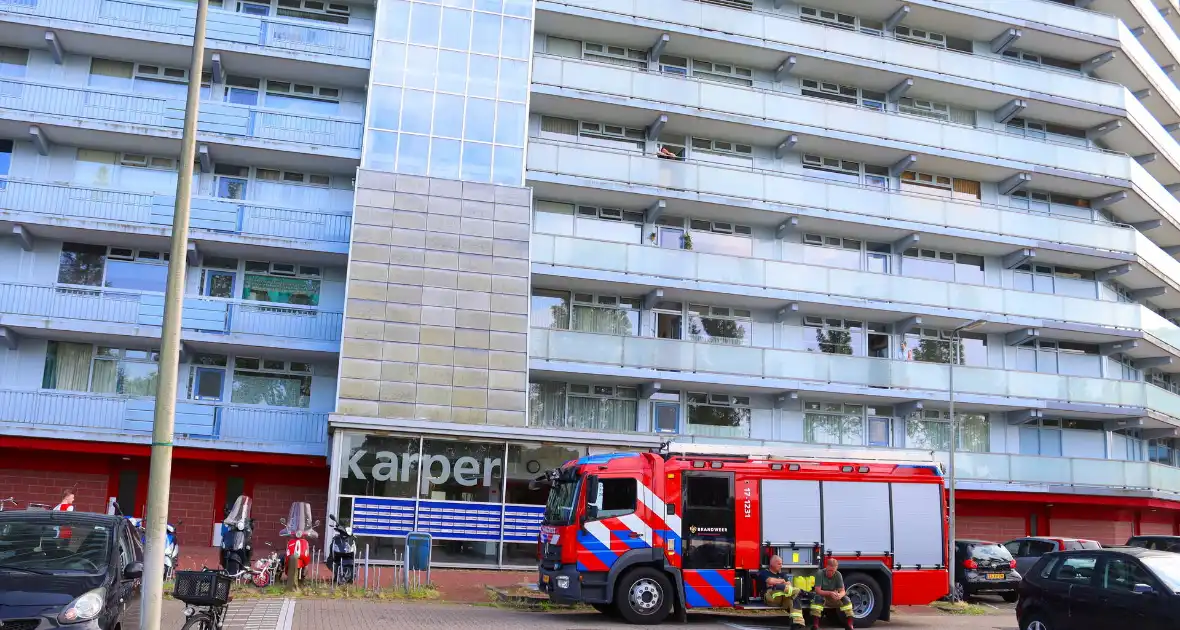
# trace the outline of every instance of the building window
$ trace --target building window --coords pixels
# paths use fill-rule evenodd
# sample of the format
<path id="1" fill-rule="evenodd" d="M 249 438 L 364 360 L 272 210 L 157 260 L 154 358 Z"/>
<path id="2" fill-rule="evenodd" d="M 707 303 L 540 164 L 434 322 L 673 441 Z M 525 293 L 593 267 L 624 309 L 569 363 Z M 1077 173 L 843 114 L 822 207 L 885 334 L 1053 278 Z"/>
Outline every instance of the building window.
<path id="1" fill-rule="evenodd" d="M 337 24 L 348 24 L 351 8 L 346 4 L 325 2 L 321 0 L 277 0 L 277 16 L 297 18 Z"/>
<path id="2" fill-rule="evenodd" d="M 750 145 L 698 137 L 691 137 L 692 158 L 727 164 L 746 166 L 752 166 L 753 147 Z"/>
<path id="3" fill-rule="evenodd" d="M 1091 299 L 1097 299 L 1097 285 L 1094 272 L 1070 267 L 1035 264 L 1022 264 L 1015 268 L 1013 274 L 1013 288 L 1017 290 L 1056 294 Z"/>
<path id="4" fill-rule="evenodd" d="M 934 329 L 917 327 L 905 332 L 900 350 L 902 360 L 948 364 L 951 363 L 952 351 L 950 339 L 952 332 Z M 984 367 L 988 365 L 986 335 L 973 333 L 959 333 L 958 338 L 958 347 L 954 353 L 960 365 L 980 366 Z"/>
<path id="5" fill-rule="evenodd" d="M 635 244 L 642 242 L 643 213 L 621 210 L 623 209 L 580 205 L 553 201 L 537 200 L 535 204 L 535 214 L 534 232 L 573 236 L 598 240 L 605 240 Z"/>
<path id="6" fill-rule="evenodd" d="M 975 110 L 964 109 L 952 106 L 948 104 L 927 100 L 906 97 L 898 100 L 898 112 L 905 114 L 971 126 L 976 126 Z"/>
<path id="7" fill-rule="evenodd" d="M 529 386 L 531 424 L 535 426 L 558 428 L 615 432 L 628 432 L 636 430 L 638 390 L 633 387 L 546 382 L 540 383 L 532 382 Z"/>
<path id="8" fill-rule="evenodd" d="M 1021 343 L 1016 350 L 1016 368 L 1020 370 L 1043 373 L 1093 377 L 1101 377 L 1101 360 L 1098 345 L 1063 341 L 1034 339 Z"/>
<path id="9" fill-rule="evenodd" d="M 155 397 L 158 372 L 158 352 L 151 350 L 127 349 L 53 341 L 48 341 L 42 387 L 46 389 L 76 391 L 85 391 L 104 394 L 116 394 L 138 397 Z"/>
<path id="10" fill-rule="evenodd" d="M 753 243 L 751 227 L 727 222 L 717 222 L 668 216 L 663 216 L 658 220 L 654 231 L 648 235 L 648 240 L 659 247 L 674 249 L 691 249 L 698 252 L 748 257 L 752 255 Z"/>
<path id="11" fill-rule="evenodd" d="M 174 194 L 177 180 L 176 160 L 168 157 L 124 153 L 87 149 L 78 149 L 74 166 L 73 182 L 81 186 L 107 188 L 115 188 L 128 192 L 167 194 Z M 200 176 L 194 173 L 194 181 Z"/>
<path id="12" fill-rule="evenodd" d="M 340 90 L 336 88 L 318 86 L 282 81 L 266 80 L 266 94 L 264 103 L 266 107 L 328 116 L 337 115 L 340 109 Z"/>
<path id="13" fill-rule="evenodd" d="M 109 288 L 153 292 L 164 292 L 167 280 L 168 254 L 154 251 L 65 242 L 59 257 L 58 284 Z"/>
<path id="14" fill-rule="evenodd" d="M 845 30 L 854 31 L 858 30 L 863 33 L 879 36 L 883 34 L 884 26 L 882 22 L 861 19 L 856 16 L 839 12 L 805 6 L 799 6 L 799 13 L 802 21 Z"/>
<path id="15" fill-rule="evenodd" d="M 1147 441 L 1148 461 L 1171 466 L 1176 466 L 1180 465 L 1180 458 L 1178 458 L 1177 445 L 1178 440 L 1171 438 L 1166 439 L 1151 439 Z"/>
<path id="16" fill-rule="evenodd" d="M 804 348 L 811 352 L 889 358 L 890 337 L 885 324 L 867 323 L 859 321 L 808 315 L 804 317 L 804 325 L 802 331 Z"/>
<path id="17" fill-rule="evenodd" d="M 888 168 L 847 160 L 810 154 L 803 154 L 802 161 L 805 176 L 865 186 L 884 190 L 889 188 L 889 173 Z"/>
<path id="18" fill-rule="evenodd" d="M 697 59 L 692 59 L 692 76 L 711 81 L 748 86 L 752 85 L 753 73 L 751 69 L 730 64 Z"/>
<path id="19" fill-rule="evenodd" d="M 858 404 L 847 404 L 824 402 L 804 402 L 805 441 L 811 443 L 858 446 L 889 446 L 891 442 L 891 418 L 893 411 L 891 407 L 875 407 Z"/>
<path id="20" fill-rule="evenodd" d="M 11 171 L 12 157 L 15 143 L 11 140 L 0 139 L 0 190 L 6 189 L 7 179 Z"/>
<path id="21" fill-rule="evenodd" d="M 867 271 L 877 273 L 891 273 L 892 245 L 888 243 L 866 242 L 861 240 L 835 236 L 806 233 L 803 236 L 803 262 L 815 265 Z"/>
<path id="22" fill-rule="evenodd" d="M 1026 423 L 1020 427 L 1019 435 L 1020 453 L 1026 455 L 1032 455 L 1060 457 L 1062 453 L 1062 438 L 1061 421 L 1057 419 L 1047 419 Z"/>
<path id="23" fill-rule="evenodd" d="M 1031 212 L 1075 218 L 1089 221 L 1095 219 L 1094 213 L 1091 209 L 1089 200 L 1064 194 L 1039 191 L 1022 191 L 1013 192 L 1008 198 L 1010 207 L 1026 209 Z"/>
<path id="24" fill-rule="evenodd" d="M 688 393 L 688 434 L 693 435 L 736 438 L 749 437 L 751 416 L 750 401 L 749 397 L 718 394 Z"/>
<path id="25" fill-rule="evenodd" d="M 597 295 L 586 293 L 574 293 L 570 328 L 576 331 L 627 336 L 637 336 L 639 332 L 639 311 L 642 300 L 638 298 L 631 298 L 608 295 Z"/>
<path id="26" fill-rule="evenodd" d="M 1152 374 L 1160 374 L 1157 372 L 1148 374 L 1146 380 L 1143 371 L 1135 367 L 1134 362 L 1132 358 L 1120 353 L 1110 357 L 1113 368 L 1110 377 L 1117 379 L 1132 381 L 1140 381 L 1145 380 L 1154 384 L 1170 389 L 1167 385 L 1162 385 L 1154 380 L 1152 380 Z"/>
<path id="27" fill-rule="evenodd" d="M 679 340 L 684 338 L 684 319 L 682 302 L 661 301 L 657 303 L 653 310 L 655 329 L 655 336 L 659 338 Z"/>
<path id="28" fill-rule="evenodd" d="M 950 417 L 948 412 L 936 410 L 924 410 L 910 415 L 906 420 L 906 448 L 945 451 L 949 450 L 951 439 Z M 986 414 L 956 413 L 958 430 L 957 445 L 960 451 L 985 453 L 990 451 L 990 432 L 989 421 Z"/>
<path id="29" fill-rule="evenodd" d="M 688 309 L 688 333 L 691 340 L 696 342 L 725 345 L 750 346 L 752 334 L 752 319 L 750 311 L 725 307 L 690 305 Z"/>
<path id="30" fill-rule="evenodd" d="M 940 251 L 923 248 L 910 248 L 903 252 L 901 275 L 960 283 L 981 285 L 985 283 L 984 266 L 984 257 L 976 255 Z"/>
<path id="31" fill-rule="evenodd" d="M 602 123 L 561 118 L 549 116 L 541 116 L 541 136 L 561 140 L 569 140 L 571 136 L 576 138 L 579 143 L 616 148 L 624 148 L 642 151 L 645 145 L 646 136 L 644 130 L 640 129 Z"/>
<path id="32" fill-rule="evenodd" d="M 647 69 L 647 53 L 641 50 L 590 42 L 583 42 L 583 58 L 594 61 L 616 65 L 626 66 L 635 69 Z"/>
<path id="33" fill-rule="evenodd" d="M 13 77 L 18 78 L 26 76 L 29 52 L 27 49 L 4 46 L 0 46 L 0 77 Z"/>
<path id="34" fill-rule="evenodd" d="M 277 407 L 306 408 L 310 406 L 312 378 L 312 367 L 309 363 L 242 357 L 235 357 L 234 364 L 231 399 L 233 403 Z"/>
<path id="35" fill-rule="evenodd" d="M 1037 66 L 1055 68 L 1072 72 L 1081 73 L 1081 64 L 1062 59 L 1047 56 L 1013 49 L 1009 49 L 1003 53 L 1003 57 L 1020 63 Z"/>
<path id="36" fill-rule="evenodd" d="M 886 93 L 814 79 L 801 79 L 801 95 L 809 97 L 859 106 L 884 112 L 886 108 Z"/>
<path id="37" fill-rule="evenodd" d="M 318 306 L 320 298 L 321 284 L 321 271 L 320 267 L 246 260 L 242 294 L 242 299 L 273 303 L 308 306 Z"/>
<path id="38" fill-rule="evenodd" d="M 946 196 L 958 199 L 978 201 L 981 195 L 981 185 L 979 181 L 914 171 L 904 171 L 901 177 L 901 190 L 930 195 Z"/>
<path id="39" fill-rule="evenodd" d="M 104 89 L 139 93 L 179 100 L 187 97 L 188 70 L 183 68 L 173 68 L 152 64 L 127 62 L 94 57 L 91 61 L 88 85 Z M 208 98 L 212 77 L 211 73 L 202 73 L 202 98 Z"/>
<path id="40" fill-rule="evenodd" d="M 564 330 L 569 330 L 570 306 L 570 294 L 566 292 L 540 289 L 533 289 L 531 296 L 530 312 L 531 326 L 541 328 Z"/>

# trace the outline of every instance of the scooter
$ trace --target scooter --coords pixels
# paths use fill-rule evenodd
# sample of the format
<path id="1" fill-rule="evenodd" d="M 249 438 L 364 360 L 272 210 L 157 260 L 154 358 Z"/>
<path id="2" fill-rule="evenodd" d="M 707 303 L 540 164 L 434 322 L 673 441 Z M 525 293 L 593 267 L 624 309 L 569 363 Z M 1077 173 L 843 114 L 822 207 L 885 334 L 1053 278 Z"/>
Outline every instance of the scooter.
<path id="1" fill-rule="evenodd" d="M 279 520 L 285 527 L 279 534 L 284 537 L 290 537 L 282 567 L 284 571 L 289 570 L 293 559 L 299 574 L 299 579 L 303 578 L 304 570 L 310 563 L 310 544 L 309 540 L 318 538 L 318 534 L 313 528 L 318 527 L 320 523 L 312 520 L 310 504 L 305 502 L 296 502 L 291 505 L 288 518 Z"/>
<path id="2" fill-rule="evenodd" d="M 334 531 L 329 555 L 327 559 L 327 564 L 332 572 L 333 580 L 336 584 L 349 584 L 353 582 L 355 574 L 354 568 L 357 545 L 351 526 L 341 524 L 334 515 L 329 515 L 328 520 Z"/>
<path id="3" fill-rule="evenodd" d="M 251 504 L 250 498 L 245 496 L 238 496 L 222 523 L 222 537 L 221 546 L 223 567 L 235 580 L 244 570 L 248 572 L 250 564 L 250 557 L 252 550 L 252 538 L 253 520 L 249 517 Z"/>
<path id="4" fill-rule="evenodd" d="M 176 527 L 169 522 L 166 527 L 166 531 L 164 555 L 164 580 L 172 579 L 176 570 L 176 566 L 179 555 L 179 543 L 176 531 Z M 177 523 L 183 525 L 183 519 Z"/>

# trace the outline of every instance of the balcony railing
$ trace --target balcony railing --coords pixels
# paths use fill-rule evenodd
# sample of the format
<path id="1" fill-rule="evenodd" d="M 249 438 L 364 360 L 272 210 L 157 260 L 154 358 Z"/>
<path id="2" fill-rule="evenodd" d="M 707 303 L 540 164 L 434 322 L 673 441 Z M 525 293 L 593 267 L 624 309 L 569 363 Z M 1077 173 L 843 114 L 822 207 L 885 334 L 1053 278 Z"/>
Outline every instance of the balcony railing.
<path id="1" fill-rule="evenodd" d="M 184 102 L 157 96 L 33 82 L 22 79 L 0 78 L 0 109 L 8 109 L 36 114 L 47 114 L 106 123 L 153 127 L 178 131 L 183 126 Z M 207 101 L 201 104 L 197 131 L 264 140 L 304 143 L 329 147 L 360 150 L 363 121 L 307 115 L 255 107 Z"/>
<path id="2" fill-rule="evenodd" d="M 207 38 L 212 48 L 232 44 L 258 46 L 267 49 L 328 55 L 366 61 L 371 56 L 372 34 L 294 19 L 253 16 L 213 9 L 208 13 Z M 141 37 L 150 41 L 157 35 L 192 36 L 196 15 L 195 4 L 165 1 L 153 2 L 137 0 L 0 0 L 0 10 L 20 14 L 75 22 L 83 29 L 90 25 L 121 28 L 139 32 Z"/>
<path id="3" fill-rule="evenodd" d="M 1093 298 L 1031 292 L 992 286 L 943 281 L 825 266 L 800 262 L 765 259 L 537 233 L 532 240 L 532 261 L 540 263 L 736 286 L 759 290 L 779 290 L 921 306 L 933 309 L 960 309 L 1054 321 L 1084 323 L 1100 326 L 1142 331 L 1180 354 L 1180 327 L 1140 304 L 1097 300 L 1097 284 Z"/>
<path id="4" fill-rule="evenodd" d="M 788 384 L 766 384 L 765 379 L 823 384 L 837 383 L 870 388 L 946 392 L 949 387 L 949 365 L 819 353 L 796 350 L 718 345 L 645 337 L 631 337 L 538 328 L 532 328 L 530 336 L 530 359 L 689 373 L 704 373 L 749 378 L 753 387 L 786 388 Z M 1032 400 L 1104 406 L 1148 408 L 1180 420 L 1180 396 L 1145 382 L 1029 372 L 1009 369 L 959 366 L 954 369 L 956 394 L 972 394 L 1012 399 L 1014 405 L 1028 405 Z"/>
<path id="5" fill-rule="evenodd" d="M 534 61 L 533 82 L 584 91 L 651 100 L 700 109 L 705 116 L 714 111 L 824 129 L 831 128 L 883 137 L 895 141 L 958 150 L 983 156 L 1010 159 L 1014 156 L 1051 167 L 1125 179 L 1129 177 L 1129 157 L 1124 153 L 1048 137 L 1038 138 L 1008 132 L 1003 128 L 982 127 L 899 111 L 886 105 L 876 108 L 803 95 L 800 87 L 782 84 L 782 89 L 737 85 L 653 69 L 647 71 L 590 60 L 537 54 Z M 1174 139 L 1166 146 L 1175 146 Z"/>
<path id="6" fill-rule="evenodd" d="M 49 286 L 0 282 L 0 313 L 37 317 L 83 320 L 107 323 L 155 326 L 162 326 L 164 294 L 64 285 Z M 229 335 L 252 335 L 323 342 L 339 342 L 343 317 L 341 312 L 325 311 L 303 306 L 191 296 L 185 296 L 182 323 L 183 330 L 205 333 Z"/>
<path id="7" fill-rule="evenodd" d="M 295 409 L 285 409 L 182 400 L 177 403 L 175 432 L 178 445 L 226 449 L 257 449 L 262 451 L 322 456 L 326 454 L 327 414 Z M 154 399 L 78 392 L 0 389 L 0 433 L 27 435 L 29 430 L 48 430 L 67 434 L 81 432 L 111 435 L 111 440 L 150 440 Z"/>
<path id="8" fill-rule="evenodd" d="M 1172 495 L 1180 494 L 1180 468 L 1155 463 L 1097 459 L 1035 456 L 1010 454 L 956 452 L 956 478 L 961 480 L 1048 486 L 1065 486 L 1079 488 L 1105 488 L 1135 490 L 1148 490 Z M 949 457 L 946 453 L 938 453 L 939 458 L 945 463 Z"/>
<path id="9" fill-rule="evenodd" d="M 172 196 L 0 178 L 0 209 L 61 217 L 95 219 L 135 224 L 172 226 L 174 196 Z M 204 197 L 193 197 L 191 213 L 191 226 L 196 229 L 254 236 L 267 236 L 312 241 L 347 243 L 349 239 L 351 212 L 331 213 L 283 207 L 255 202 Z"/>

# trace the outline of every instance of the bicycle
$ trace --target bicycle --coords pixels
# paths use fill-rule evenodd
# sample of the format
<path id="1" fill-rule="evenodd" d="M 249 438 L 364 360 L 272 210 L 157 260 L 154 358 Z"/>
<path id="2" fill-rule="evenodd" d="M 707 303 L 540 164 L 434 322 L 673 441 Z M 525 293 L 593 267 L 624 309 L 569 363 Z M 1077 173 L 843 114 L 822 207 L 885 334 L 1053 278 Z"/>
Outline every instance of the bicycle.
<path id="1" fill-rule="evenodd" d="M 205 568 L 201 571 L 178 571 L 175 575 L 174 598 L 186 604 L 184 611 L 186 621 L 181 630 L 219 630 L 223 627 L 229 604 L 232 600 L 230 590 L 235 577 L 222 570 L 212 570 Z"/>

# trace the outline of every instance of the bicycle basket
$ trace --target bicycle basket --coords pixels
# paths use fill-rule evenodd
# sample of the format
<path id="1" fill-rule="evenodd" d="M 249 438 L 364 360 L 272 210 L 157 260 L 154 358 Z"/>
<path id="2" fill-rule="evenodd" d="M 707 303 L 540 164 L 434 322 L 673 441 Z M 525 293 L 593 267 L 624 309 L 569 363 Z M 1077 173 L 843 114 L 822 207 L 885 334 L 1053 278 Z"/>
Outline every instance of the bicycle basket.
<path id="1" fill-rule="evenodd" d="M 230 577 L 219 572 L 207 571 L 177 571 L 175 577 L 174 598 L 189 605 L 198 606 L 226 606 L 229 602 L 232 581 Z"/>

